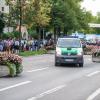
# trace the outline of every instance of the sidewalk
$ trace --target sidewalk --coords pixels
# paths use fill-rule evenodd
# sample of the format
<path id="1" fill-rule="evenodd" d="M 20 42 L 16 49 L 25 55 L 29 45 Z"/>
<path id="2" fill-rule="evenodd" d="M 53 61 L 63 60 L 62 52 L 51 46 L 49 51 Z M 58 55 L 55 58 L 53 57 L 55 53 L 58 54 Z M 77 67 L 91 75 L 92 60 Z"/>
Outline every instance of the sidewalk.
<path id="1" fill-rule="evenodd" d="M 9 75 L 9 70 L 7 66 L 1 65 L 0 66 L 0 77 L 3 77 Z"/>

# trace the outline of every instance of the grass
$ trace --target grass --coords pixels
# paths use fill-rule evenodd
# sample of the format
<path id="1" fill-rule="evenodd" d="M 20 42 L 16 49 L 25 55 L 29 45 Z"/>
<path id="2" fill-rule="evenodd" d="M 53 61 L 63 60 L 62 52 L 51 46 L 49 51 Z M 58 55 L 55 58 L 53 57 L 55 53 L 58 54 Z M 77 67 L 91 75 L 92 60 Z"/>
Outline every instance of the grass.
<path id="1" fill-rule="evenodd" d="M 35 55 L 39 55 L 46 54 L 48 52 L 45 50 L 39 50 L 37 51 L 28 51 L 20 52 L 19 55 L 22 56 L 26 57 Z"/>

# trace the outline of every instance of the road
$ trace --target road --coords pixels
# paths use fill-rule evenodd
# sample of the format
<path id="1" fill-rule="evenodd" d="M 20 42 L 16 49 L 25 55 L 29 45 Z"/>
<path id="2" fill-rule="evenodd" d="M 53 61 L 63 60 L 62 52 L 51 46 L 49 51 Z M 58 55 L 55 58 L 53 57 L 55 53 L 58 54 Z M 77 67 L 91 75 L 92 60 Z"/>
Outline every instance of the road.
<path id="1" fill-rule="evenodd" d="M 84 56 L 85 62 L 84 67 L 82 68 L 76 66 L 70 65 L 55 67 L 54 64 L 54 55 L 52 54 L 48 54 L 44 55 L 31 57 L 23 58 L 23 62 L 24 70 L 22 74 L 20 76 L 13 78 L 6 77 L 0 78 L 0 100 L 100 100 L 100 63 L 93 63 L 91 60 L 91 56 Z"/>

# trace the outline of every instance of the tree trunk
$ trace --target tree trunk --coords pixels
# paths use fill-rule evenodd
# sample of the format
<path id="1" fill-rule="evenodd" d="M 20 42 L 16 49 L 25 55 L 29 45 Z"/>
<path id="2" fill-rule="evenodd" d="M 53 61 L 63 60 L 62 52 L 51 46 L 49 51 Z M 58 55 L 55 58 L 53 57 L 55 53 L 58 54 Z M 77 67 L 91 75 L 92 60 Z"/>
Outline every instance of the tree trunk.
<path id="1" fill-rule="evenodd" d="M 56 27 L 54 27 L 54 43 L 56 43 L 56 38 L 57 32 Z"/>
<path id="2" fill-rule="evenodd" d="M 68 31 L 66 27 L 64 27 L 64 35 L 68 35 Z"/>
<path id="3" fill-rule="evenodd" d="M 41 37 L 41 27 L 39 27 L 39 33 L 38 38 L 40 41 Z"/>

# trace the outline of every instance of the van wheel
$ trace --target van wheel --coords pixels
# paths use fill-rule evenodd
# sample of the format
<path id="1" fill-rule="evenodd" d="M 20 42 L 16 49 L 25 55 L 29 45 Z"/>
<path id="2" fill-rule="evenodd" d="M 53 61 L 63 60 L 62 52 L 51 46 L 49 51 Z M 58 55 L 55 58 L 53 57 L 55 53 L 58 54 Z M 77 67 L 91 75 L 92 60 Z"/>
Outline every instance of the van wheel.
<path id="1" fill-rule="evenodd" d="M 55 66 L 59 66 L 60 64 L 56 62 L 55 61 Z"/>
<path id="2" fill-rule="evenodd" d="M 79 67 L 83 67 L 83 63 L 81 63 L 80 62 Z"/>

